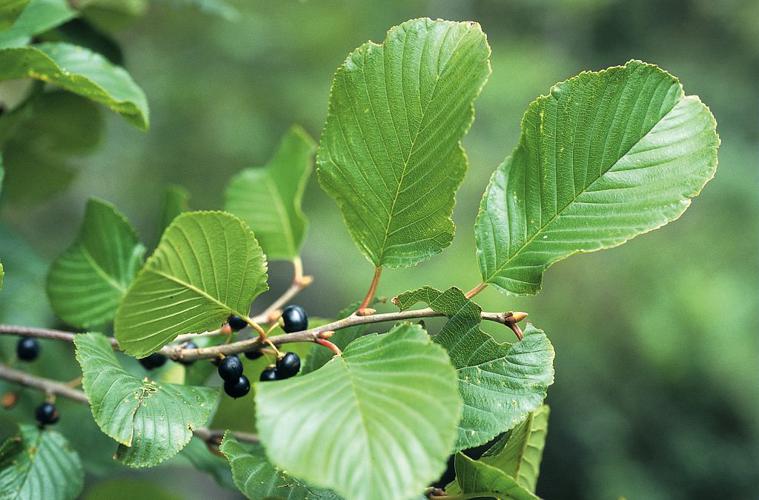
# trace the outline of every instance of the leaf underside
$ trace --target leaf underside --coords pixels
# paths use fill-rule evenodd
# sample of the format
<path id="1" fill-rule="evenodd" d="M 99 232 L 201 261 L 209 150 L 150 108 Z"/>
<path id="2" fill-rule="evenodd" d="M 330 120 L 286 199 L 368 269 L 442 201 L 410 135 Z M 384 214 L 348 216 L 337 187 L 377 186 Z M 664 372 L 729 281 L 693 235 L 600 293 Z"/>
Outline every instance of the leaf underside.
<path id="1" fill-rule="evenodd" d="M 32 425 L 21 424 L 19 436 L 11 438 L 0 447 L 0 499 L 31 499 L 66 500 L 77 498 L 83 487 L 84 481 L 84 471 L 79 457 L 62 435 L 51 429 L 42 430 Z M 10 440 L 18 440 L 11 444 Z"/>
<path id="2" fill-rule="evenodd" d="M 460 392 L 465 405 L 459 428 L 456 450 L 471 448 L 485 444 L 499 434 L 509 430 L 521 421 L 532 411 L 539 407 L 545 398 L 548 386 L 553 383 L 554 371 L 553 367 L 554 349 L 544 332 L 528 324 L 523 339 L 512 344 L 498 342 L 491 336 L 480 329 L 481 309 L 477 304 L 466 298 L 461 290 L 453 287 L 443 292 L 428 287 L 404 293 L 392 300 L 404 311 L 419 302 L 427 304 L 434 310 L 448 316 L 449 320 L 433 339 L 447 350 L 458 375 Z"/>
<path id="3" fill-rule="evenodd" d="M 495 498 L 499 500 L 538 500 L 537 496 L 518 484 L 515 479 L 497 468 L 480 461 L 473 460 L 462 453 L 458 453 L 455 458 L 456 486 L 447 490 L 448 494 L 455 494 L 460 492 L 465 494 L 480 493 L 482 498 Z"/>
<path id="4" fill-rule="evenodd" d="M 529 491 L 534 493 L 539 475 L 542 456 L 548 430 L 549 406 L 543 405 L 529 415 L 527 419 L 512 430 L 508 436 L 504 436 L 480 457 L 480 461 L 497 468 L 515 479 L 518 484 Z"/>
<path id="5" fill-rule="evenodd" d="M 635 236 L 655 229 L 679 217 L 716 171 L 718 141 L 715 118 L 696 96 L 685 96 L 677 79 L 655 66 L 632 60 L 624 66 L 597 72 L 586 72 L 552 87 L 550 94 L 539 98 L 530 105 L 523 118 L 520 142 L 512 154 L 494 173 L 482 200 L 475 230 L 478 258 L 483 280 L 503 291 L 515 294 L 536 294 L 541 286 L 543 272 L 553 263 L 578 252 L 589 252 L 619 245 Z"/>
<path id="6" fill-rule="evenodd" d="M 30 78 L 57 85 L 70 92 L 78 94 L 105 105 L 122 116 L 128 121 L 143 130 L 148 128 L 149 114 L 147 100 L 142 90 L 124 69 L 111 63 L 101 55 L 81 47 L 65 43 L 45 43 L 32 46 L 0 49 L 0 80 Z"/>
<path id="7" fill-rule="evenodd" d="M 374 266 L 408 267 L 439 253 L 452 242 L 454 227 L 451 217 L 455 193 L 465 174 L 468 162 L 460 142 L 473 120 L 473 103 L 490 73 L 489 59 L 490 49 L 478 24 L 414 19 L 391 29 L 382 45 L 369 42 L 352 52 L 337 71 L 332 84 L 328 114 L 317 157 L 319 181 L 326 192 L 336 200 L 353 239 Z"/>
<path id="8" fill-rule="evenodd" d="M 88 398 L 94 419 L 104 433 L 119 443 L 116 458 L 130 467 L 151 467 L 176 455 L 192 439 L 192 430 L 206 424 L 216 406 L 219 394 L 217 389 L 161 383 L 145 378 L 141 379 L 131 375 L 120 365 L 106 337 L 99 333 L 78 334 L 75 339 L 76 356 L 83 373 L 83 388 Z"/>
<path id="9" fill-rule="evenodd" d="M 257 425 L 267 455 L 274 465 L 315 486 L 328 488 L 351 500 L 407 499 L 416 495 L 443 472 L 446 459 L 454 443 L 462 404 L 456 388 L 456 375 L 444 350 L 432 342 L 420 326 L 405 323 L 397 326 L 385 335 L 372 334 L 353 341 L 340 357 L 336 357 L 314 372 L 282 381 L 260 384 L 256 395 Z"/>
<path id="10" fill-rule="evenodd" d="M 177 217 L 165 232 L 153 255 L 148 259 L 128 290 L 116 315 L 114 326 L 116 337 L 122 349 L 134 357 L 143 357 L 159 349 L 182 333 L 201 332 L 219 327 L 230 314 L 247 317 L 252 300 L 268 288 L 266 260 L 253 234 L 241 220 L 225 212 L 187 212 Z"/>
<path id="11" fill-rule="evenodd" d="M 283 138 L 276 153 L 269 163 L 263 167 L 250 168 L 246 169 L 233 178 L 226 191 L 225 210 L 239 217 L 246 222 L 255 233 L 259 243 L 270 260 L 291 260 L 299 255 L 307 227 L 307 220 L 301 209 L 302 198 L 312 167 L 312 157 L 315 147 L 313 140 L 299 127 L 292 127 Z"/>
<path id="12" fill-rule="evenodd" d="M 47 291 L 52 307 L 58 316 L 71 325 L 84 328 L 104 324 L 112 320 L 127 288 L 141 266 L 144 249 L 129 222 L 111 204 L 92 198 L 88 203 L 78 237 L 72 245 L 53 262 L 47 279 Z"/>
<path id="13" fill-rule="evenodd" d="M 270 464 L 260 444 L 242 445 L 230 433 L 226 433 L 222 443 L 219 448 L 229 462 L 235 484 L 246 497 L 252 500 L 267 499 L 312 500 L 320 499 L 327 500 L 340 500 L 338 496 L 327 490 L 312 488 L 298 480 L 293 478 Z"/>

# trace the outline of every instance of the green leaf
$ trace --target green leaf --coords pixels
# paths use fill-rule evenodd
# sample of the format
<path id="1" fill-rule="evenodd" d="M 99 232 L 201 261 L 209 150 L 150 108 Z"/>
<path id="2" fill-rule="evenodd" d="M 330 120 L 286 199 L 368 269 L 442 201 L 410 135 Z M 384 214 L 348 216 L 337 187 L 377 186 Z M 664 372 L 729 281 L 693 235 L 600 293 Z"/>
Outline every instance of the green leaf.
<path id="1" fill-rule="evenodd" d="M 242 445 L 227 431 L 220 447 L 221 452 L 227 457 L 232 470 L 233 480 L 240 491 L 250 500 L 269 499 L 304 500 L 323 499 L 340 499 L 331 491 L 312 488 L 292 477 L 270 464 L 260 444 Z"/>
<path id="2" fill-rule="evenodd" d="M 135 357 L 143 357 L 159 349 L 182 333 L 200 332 L 219 327 L 232 314 L 247 318 L 251 303 L 259 294 L 268 289 L 266 260 L 253 234 L 242 220 L 223 212 L 189 212 L 178 216 L 165 232 L 157 248 L 134 280 L 117 312 L 114 326 L 116 338 L 124 351 Z"/>
<path id="3" fill-rule="evenodd" d="M 498 469 L 482 462 L 473 460 L 459 452 L 455 458 L 455 466 L 458 489 L 463 494 L 478 494 L 477 497 L 488 498 L 494 498 L 500 500 L 538 500 L 537 496 L 518 484 L 516 480 Z M 458 493 L 459 491 L 452 490 L 447 493 Z"/>
<path id="4" fill-rule="evenodd" d="M 333 357 L 334 353 L 330 350 L 320 345 L 312 345 L 309 350 L 308 354 L 303 363 L 300 373 L 302 375 L 317 370 L 327 363 Z M 368 325 L 359 325 L 351 327 L 336 330 L 330 340 L 330 341 L 343 351 L 353 341 L 362 336 L 367 334 Z M 348 316 L 355 312 L 360 304 L 360 302 L 356 302 L 341 310 L 338 314 L 338 317 L 343 318 Z M 310 327 L 318 326 L 312 317 L 309 324 Z M 323 324 L 326 324 L 332 321 L 325 320 Z M 373 306 L 376 300 L 368 305 Z"/>
<path id="5" fill-rule="evenodd" d="M 0 448 L 0 499 L 26 499 L 67 500 L 77 498 L 83 487 L 84 474 L 79 457 L 62 435 L 50 429 L 41 430 L 35 426 L 24 424 L 20 426 L 20 435 L 9 439 Z"/>
<path id="6" fill-rule="evenodd" d="M 4 199 L 17 207 L 34 206 L 38 204 L 48 202 L 74 179 L 81 164 L 81 157 L 92 152 L 103 134 L 104 120 L 102 111 L 98 105 L 84 97 L 60 90 L 48 91 L 35 94 L 20 107 L 0 117 L 0 127 L 7 126 L 5 140 L 2 149 L 7 170 L 7 182 L 4 192 Z"/>
<path id="7" fill-rule="evenodd" d="M 83 500 L 133 500 L 137 498 L 155 500 L 183 500 L 183 496 L 176 491 L 171 484 L 154 482 L 132 478 L 118 478 L 102 481 L 88 488 Z"/>
<path id="8" fill-rule="evenodd" d="M 550 94 L 539 98 L 530 105 L 522 121 L 522 137 L 514 152 L 494 173 L 482 201 L 476 225 L 477 252 L 483 280 L 513 294 L 536 294 L 541 286 L 543 272 L 553 263 L 579 252 L 590 252 L 619 245 L 637 235 L 650 231 L 678 218 L 715 172 L 719 142 L 714 117 L 696 96 L 685 96 L 677 79 L 653 65 L 632 61 L 623 66 L 596 72 L 586 72 L 552 87 Z"/>
<path id="9" fill-rule="evenodd" d="M 328 115 L 317 158 L 319 179 L 324 190 L 336 200 L 353 239 L 374 266 L 406 267 L 416 264 L 440 252 L 451 243 L 454 231 L 452 215 L 455 193 L 465 174 L 468 162 L 460 142 L 474 118 L 473 103 L 490 74 L 489 47 L 478 23 L 415 19 L 390 29 L 382 46 L 369 41 L 351 53 L 335 75 L 331 91 Z"/>
<path id="10" fill-rule="evenodd" d="M 0 49 L 0 80 L 26 78 L 31 78 L 57 85 L 71 92 L 78 94 L 105 105 L 122 116 L 131 123 L 143 130 L 148 128 L 149 114 L 147 102 L 143 91 L 123 68 L 115 66 L 102 56 L 81 47 L 63 43 L 46 43 L 28 47 Z"/>
<path id="11" fill-rule="evenodd" d="M 0 48 L 16 47 L 26 45 L 33 36 L 39 34 L 57 26 L 77 16 L 77 12 L 71 8 L 67 0 L 30 0 L 29 2 L 10 28 L 0 33 Z"/>
<path id="12" fill-rule="evenodd" d="M 94 419 L 102 431 L 119 443 L 116 458 L 130 467 L 152 467 L 172 457 L 185 447 L 192 437 L 192 430 L 207 423 L 218 401 L 219 391 L 211 388 L 158 383 L 147 378 L 141 379 L 130 374 L 120 365 L 106 337 L 99 333 L 78 334 L 75 339 L 76 356 L 83 373 L 83 388 L 89 400 Z"/>
<path id="13" fill-rule="evenodd" d="M 127 288 L 141 266 L 145 249 L 128 221 L 112 204 L 96 199 L 89 199 L 79 234 L 73 244 L 53 262 L 48 275 L 47 292 L 53 309 L 60 318 L 71 325 L 84 328 L 104 324 L 112 320 Z"/>
<path id="14" fill-rule="evenodd" d="M 162 214 L 160 226 L 161 230 L 165 230 L 173 221 L 181 213 L 189 211 L 189 204 L 190 194 L 186 189 L 180 186 L 173 185 L 167 187 L 165 191 L 162 209 Z"/>
<path id="15" fill-rule="evenodd" d="M 548 420 L 550 411 L 548 405 L 543 405 L 528 416 L 526 420 L 513 429 L 508 436 L 504 436 L 480 457 L 480 461 L 499 469 L 516 480 L 518 484 L 534 494 L 540 470 L 540 465 L 548 429 Z"/>
<path id="16" fill-rule="evenodd" d="M 469 299 L 457 288 L 451 288 L 443 292 L 427 287 L 398 295 L 393 301 L 403 311 L 421 301 L 435 310 L 451 318 L 433 339 L 447 349 L 452 362 L 457 371 L 461 395 L 464 401 L 464 411 L 459 427 L 459 435 L 455 450 L 465 449 L 485 444 L 499 434 L 509 430 L 541 405 L 546 396 L 547 387 L 553 383 L 554 371 L 553 367 L 554 349 L 544 332 L 528 324 L 523 339 L 512 344 L 500 343 L 480 329 L 481 308 Z"/>
<path id="17" fill-rule="evenodd" d="M 193 437 L 186 447 L 181 451 L 180 456 L 186 459 L 193 467 L 212 476 L 219 486 L 234 490 L 235 486 L 229 466 L 225 459 L 209 449 L 206 443 L 197 437 Z M 212 366 L 211 363 L 206 363 Z"/>
<path id="18" fill-rule="evenodd" d="M 312 157 L 315 147 L 313 140 L 298 126 L 291 128 L 283 138 L 276 153 L 269 163 L 263 167 L 246 169 L 232 179 L 226 191 L 225 210 L 238 216 L 246 222 L 256 234 L 259 241 L 268 258 L 272 260 L 290 260 L 298 256 L 305 235 L 307 220 L 301 209 L 302 196 L 311 172 L 312 164 Z"/>
<path id="19" fill-rule="evenodd" d="M 456 437 L 456 426 L 461 415 L 461 401 L 456 388 L 456 375 L 444 350 L 433 343 L 419 325 L 400 324 L 384 335 L 372 334 L 357 339 L 346 348 L 342 356 L 336 356 L 317 371 L 282 381 L 259 384 L 256 393 L 257 425 L 267 455 L 274 465 L 314 486 L 328 488 L 351 500 L 407 499 L 416 495 L 441 474 Z"/>

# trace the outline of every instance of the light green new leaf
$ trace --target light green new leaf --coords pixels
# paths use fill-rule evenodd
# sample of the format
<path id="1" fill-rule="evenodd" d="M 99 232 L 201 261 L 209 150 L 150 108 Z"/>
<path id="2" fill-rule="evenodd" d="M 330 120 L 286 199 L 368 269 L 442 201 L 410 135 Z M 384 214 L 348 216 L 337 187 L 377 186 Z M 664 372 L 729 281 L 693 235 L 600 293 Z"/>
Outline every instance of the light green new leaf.
<path id="1" fill-rule="evenodd" d="M 509 158 L 496 170 L 483 197 L 476 225 L 477 252 L 483 280 L 504 291 L 516 294 L 536 294 L 540 289 L 543 272 L 553 263 L 578 252 L 589 252 L 619 245 L 635 236 L 655 229 L 679 217 L 716 171 L 718 141 L 715 118 L 696 96 L 685 96 L 677 79 L 655 66 L 632 60 L 624 66 L 597 72 L 586 72 L 552 87 L 550 94 L 539 98 L 530 105 L 523 119 L 520 143 Z"/>
<path id="2" fill-rule="evenodd" d="M 538 500 L 537 496 L 518 484 L 515 479 L 497 468 L 482 462 L 471 459 L 462 453 L 458 453 L 455 458 L 456 481 L 457 487 L 447 489 L 448 494 L 478 494 L 476 498 L 492 498 L 500 500 Z"/>
<path id="3" fill-rule="evenodd" d="M 248 498 L 252 500 L 266 499 L 301 500 L 314 500 L 319 499 L 340 500 L 335 494 L 327 490 L 312 488 L 304 483 L 293 478 L 270 464 L 260 444 L 248 445 L 243 446 L 231 435 L 227 432 L 219 449 L 227 458 L 231 467 L 234 482 L 240 491 Z"/>
<path id="4" fill-rule="evenodd" d="M 149 118 L 148 104 L 143 91 L 123 68 L 114 65 L 102 56 L 85 48 L 64 43 L 46 43 L 33 46 L 0 49 L 0 80 L 30 78 L 57 85 L 68 91 L 78 94 L 105 105 L 141 129 L 147 129 Z"/>
<path id="5" fill-rule="evenodd" d="M 161 230 L 165 230 L 173 221 L 178 216 L 184 212 L 189 211 L 189 202 L 190 196 L 188 191 L 184 187 L 173 185 L 168 186 L 164 194 L 160 226 Z"/>
<path id="6" fill-rule="evenodd" d="M 543 405 L 528 416 L 526 420 L 513 429 L 508 436 L 504 436 L 480 457 L 480 461 L 499 469 L 516 480 L 518 484 L 534 494 L 540 470 L 540 465 L 548 430 L 549 406 Z"/>
<path id="7" fill-rule="evenodd" d="M 244 222 L 226 212 L 187 212 L 177 217 L 164 233 L 158 246 L 134 280 L 117 312 L 114 325 L 115 336 L 124 351 L 135 357 L 143 357 L 159 349 L 182 333 L 200 332 L 218 327 L 232 314 L 246 318 L 253 299 L 268 288 L 266 260 L 256 238 Z"/>
<path id="8" fill-rule="evenodd" d="M 546 396 L 547 388 L 553 381 L 554 371 L 553 367 L 554 349 L 544 332 L 528 324 L 523 339 L 512 344 L 498 342 L 480 329 L 481 308 L 469 299 L 458 288 L 451 288 L 443 292 L 427 287 L 398 295 L 393 301 L 403 311 L 420 302 L 425 303 L 436 311 L 447 315 L 450 319 L 433 339 L 447 349 L 459 379 L 459 389 L 465 404 L 460 424 L 456 450 L 466 449 L 484 444 L 499 434 L 509 430 L 542 404 Z"/>
<path id="9" fill-rule="evenodd" d="M 460 142 L 473 120 L 473 102 L 490 74 L 489 47 L 484 34 L 477 23 L 414 19 L 391 29 L 382 45 L 369 42 L 352 52 L 337 71 L 332 84 L 328 115 L 317 158 L 319 180 L 326 192 L 336 200 L 353 239 L 374 266 L 408 267 L 439 253 L 453 241 L 454 225 L 451 218 L 456 190 L 465 175 L 467 160 Z"/>
<path id="10" fill-rule="evenodd" d="M 70 7 L 68 0 L 30 0 L 12 26 L 8 29 L 0 32 L 0 48 L 15 47 L 27 44 L 32 36 L 42 33 L 68 21 L 77 16 L 77 12 Z"/>
<path id="11" fill-rule="evenodd" d="M 307 220 L 301 209 L 302 196 L 311 172 L 312 164 L 312 157 L 315 147 L 313 140 L 299 127 L 292 127 L 283 138 L 276 153 L 269 163 L 263 167 L 247 168 L 232 179 L 226 191 L 225 210 L 236 215 L 246 222 L 255 233 L 267 257 L 272 260 L 290 260 L 298 256 L 305 235 Z"/>
<path id="12" fill-rule="evenodd" d="M 259 384 L 256 396 L 257 427 L 268 457 L 278 467 L 316 487 L 328 488 L 350 500 L 404 500 L 415 496 L 444 471 L 446 459 L 454 443 L 462 404 L 457 389 L 456 374 L 444 350 L 433 343 L 420 325 L 400 324 L 384 335 L 372 334 L 353 341 L 340 357 L 335 357 L 317 371 L 282 381 Z"/>
<path id="13" fill-rule="evenodd" d="M 71 325 L 84 328 L 104 324 L 112 320 L 127 288 L 140 268 L 145 249 L 127 220 L 112 204 L 96 199 L 89 199 L 78 237 L 72 245 L 52 263 L 47 280 L 47 292 L 53 309 L 60 318 Z"/>
<path id="14" fill-rule="evenodd" d="M 76 356 L 83 373 L 83 388 L 88 398 L 94 419 L 104 433 L 119 443 L 116 458 L 131 467 L 152 467 L 176 455 L 192 439 L 192 429 L 206 425 L 216 405 L 219 394 L 217 389 L 160 383 L 147 378 L 141 379 L 129 374 L 119 363 L 107 338 L 99 333 L 78 334 L 75 339 Z"/>
<path id="15" fill-rule="evenodd" d="M 0 499 L 5 500 L 35 499 L 56 500 L 70 500 L 77 498 L 83 487 L 84 481 L 84 471 L 79 457 L 62 435 L 55 431 L 48 429 L 41 430 L 35 426 L 23 424 L 20 428 L 20 435 L 9 439 L 0 448 Z"/>

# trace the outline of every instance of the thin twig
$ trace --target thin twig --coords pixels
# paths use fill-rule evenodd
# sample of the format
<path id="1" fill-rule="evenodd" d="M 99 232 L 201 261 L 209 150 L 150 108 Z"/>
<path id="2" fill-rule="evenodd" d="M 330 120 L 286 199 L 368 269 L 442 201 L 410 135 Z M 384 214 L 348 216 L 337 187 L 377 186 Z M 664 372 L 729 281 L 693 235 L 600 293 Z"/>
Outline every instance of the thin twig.
<path id="1" fill-rule="evenodd" d="M 216 358 L 222 355 L 229 355 L 259 349 L 269 342 L 276 346 L 289 343 L 304 342 L 310 342 L 317 343 L 318 339 L 328 338 L 332 331 L 338 330 L 360 325 L 387 322 L 392 322 L 433 317 L 441 317 L 446 316 L 429 308 L 424 309 L 411 310 L 361 316 L 355 313 L 347 317 L 321 326 L 298 332 L 269 337 L 265 339 L 258 337 L 215 346 L 187 349 L 177 344 L 164 346 L 159 352 L 175 360 L 192 360 L 208 358 Z M 0 325 L 0 334 L 7 334 L 49 338 L 73 342 L 75 333 L 11 325 Z M 490 321 L 505 325 L 514 330 L 513 325 L 525 318 L 526 313 L 503 312 L 505 313 L 481 312 L 482 320 Z M 115 349 L 120 348 L 114 338 L 110 340 Z"/>
<path id="2" fill-rule="evenodd" d="M 368 307 L 372 303 L 381 277 L 382 267 L 379 266 L 375 268 L 375 272 L 366 295 L 357 309 L 356 314 L 360 316 L 367 316 L 372 314 L 376 311 Z"/>
<path id="3" fill-rule="evenodd" d="M 302 262 L 299 256 L 292 260 L 294 273 L 292 282 L 289 288 L 262 312 L 250 318 L 257 323 L 272 323 L 280 318 L 281 312 L 281 308 L 312 283 L 313 283 L 313 277 L 304 275 Z"/>
<path id="4" fill-rule="evenodd" d="M 488 284 L 484 282 L 481 282 L 473 288 L 467 292 L 466 292 L 465 296 L 468 300 L 472 298 L 478 294 L 488 286 Z"/>
<path id="5" fill-rule="evenodd" d="M 0 378 L 27 387 L 39 390 L 48 395 L 62 396 L 82 404 L 89 404 L 86 394 L 82 391 L 70 387 L 63 383 L 53 380 L 32 375 L 22 371 L 13 369 L 8 367 L 0 363 Z M 194 430 L 193 433 L 202 440 L 218 445 L 225 431 L 216 429 L 210 429 L 202 427 Z M 239 432 L 231 432 L 238 440 L 253 443 L 258 442 L 258 436 L 249 433 Z"/>

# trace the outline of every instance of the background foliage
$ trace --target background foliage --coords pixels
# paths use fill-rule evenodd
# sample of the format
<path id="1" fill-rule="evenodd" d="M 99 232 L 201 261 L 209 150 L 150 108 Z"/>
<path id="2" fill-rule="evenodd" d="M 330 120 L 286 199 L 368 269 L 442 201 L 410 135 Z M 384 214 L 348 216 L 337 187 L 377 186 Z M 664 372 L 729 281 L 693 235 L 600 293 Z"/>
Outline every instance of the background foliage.
<path id="1" fill-rule="evenodd" d="M 162 1 L 151 4 L 149 13 L 118 32 L 126 68 L 149 97 L 151 128 L 145 135 L 117 115 L 56 96 L 54 105 L 81 113 L 50 114 L 58 119 L 36 119 L 6 150 L 6 162 L 28 167 L 8 168 L 0 243 L 6 269 L 24 270 L 7 276 L 0 308 L 0 321 L 45 326 L 51 318 L 44 295 L 47 262 L 70 245 L 90 194 L 110 200 L 129 217 L 146 243 L 155 243 L 164 189 L 168 183 L 181 183 L 191 192 L 193 209 L 220 207 L 228 178 L 248 166 L 266 164 L 282 135 L 295 121 L 317 138 L 324 120 L 331 75 L 349 50 L 370 38 L 381 42 L 388 27 L 419 15 L 480 21 L 493 50 L 493 73 L 476 106 L 477 120 L 464 141 L 471 162 L 453 214 L 460 228 L 449 251 L 415 269 L 386 271 L 380 293 L 390 296 L 424 281 L 442 289 L 453 283 L 468 286 L 479 281 L 471 223 L 488 176 L 519 139 L 519 120 L 528 103 L 555 83 L 588 68 L 600 68 L 638 58 L 658 64 L 682 78 L 688 94 L 699 95 L 717 117 L 722 141 L 719 173 L 686 215 L 666 231 L 655 232 L 613 251 L 577 257 L 552 268 L 545 275 L 544 292 L 533 298 L 507 298 L 490 289 L 480 295 L 483 309 L 527 309 L 556 346 L 556 382 L 548 393 L 552 420 L 537 494 L 550 498 L 752 498 L 759 476 L 759 387 L 756 383 L 759 318 L 756 306 L 759 266 L 757 251 L 756 143 L 759 138 L 755 89 L 759 73 L 759 7 L 752 0 L 643 0 L 635 3 L 618 0 L 416 0 L 376 2 L 369 0 L 282 1 L 278 2 L 234 2 L 240 15 L 209 16 Z M 298 300 L 312 312 L 327 317 L 362 295 L 370 272 L 342 225 L 337 207 L 312 181 L 305 192 L 305 210 L 311 222 L 304 246 L 305 266 L 319 282 Z M 188 498 L 227 494 L 206 478 L 184 469 L 175 473 L 183 484 L 170 494 Z M 217 425 L 244 429 L 252 411 L 245 402 L 225 402 Z M 118 468 L 119 481 L 164 481 L 173 469 L 138 474 Z M 275 291 L 288 283 L 288 266 L 273 262 L 270 273 Z M 62 404 L 61 432 L 76 427 L 75 407 Z M 65 349 L 46 342 L 42 361 Z M 78 140 L 54 140 L 62 130 Z M 26 137 L 52 137 L 42 146 Z M 93 487 L 108 490 L 105 481 Z"/>

